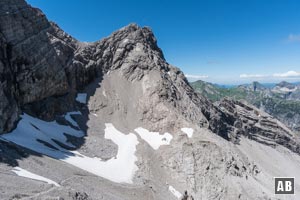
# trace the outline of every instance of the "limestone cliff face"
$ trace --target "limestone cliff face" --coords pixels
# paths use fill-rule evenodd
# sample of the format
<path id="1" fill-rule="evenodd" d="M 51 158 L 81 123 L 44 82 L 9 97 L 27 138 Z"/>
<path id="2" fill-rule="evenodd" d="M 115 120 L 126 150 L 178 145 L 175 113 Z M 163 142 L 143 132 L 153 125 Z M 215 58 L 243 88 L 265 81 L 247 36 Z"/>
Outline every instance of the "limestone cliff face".
<path id="1" fill-rule="evenodd" d="M 24 1 L 16 0 L 10 1 L 1 1 L 1 9 L 0 28 L 3 38 L 5 38 L 7 55 L 12 68 L 17 83 L 16 85 L 18 93 L 18 101 L 22 104 L 28 103 L 40 100 L 46 97 L 54 95 L 61 95 L 67 92 L 68 88 L 66 75 L 64 70 L 65 60 L 68 56 L 68 48 L 64 51 L 59 52 L 58 48 L 55 48 L 59 45 L 57 39 L 53 33 L 53 28 L 44 15 L 40 10 L 30 7 Z"/>
<path id="2" fill-rule="evenodd" d="M 12 71 L 12 67 L 9 62 L 9 60 L 7 56 L 7 46 L 3 37 L 0 34 L 0 132 L 6 131 L 11 129 L 18 118 L 19 112 L 19 108 L 15 98 L 16 94 L 15 78 Z"/>
<path id="3" fill-rule="evenodd" d="M 2 64 L 1 77 L 1 89 L 4 93 L 1 97 L 0 113 L 3 112 L 1 123 L 5 126 L 1 126 L 0 131 L 8 131 L 13 127 L 12 125 L 17 119 L 18 111 L 20 106 L 28 103 L 35 102 L 50 96 L 65 94 L 68 90 L 68 83 L 64 67 L 67 61 L 65 60 L 72 54 L 74 49 L 61 43 L 65 43 L 59 38 L 59 34 L 48 21 L 43 13 L 39 10 L 31 7 L 21 0 L 5 0 L 0 2 L 0 20 L 1 60 Z M 4 104 L 9 101 L 9 108 Z"/>
<path id="4" fill-rule="evenodd" d="M 244 136 L 256 141 L 264 144 L 270 146 L 282 145 L 295 152 L 300 154 L 299 137 L 289 129 L 283 124 L 268 114 L 251 105 L 244 101 L 237 101 L 230 99 L 226 98 L 221 101 L 216 103 L 219 108 L 230 117 L 232 126 L 232 130 L 229 135 L 231 140 L 238 143 L 239 137 Z"/>

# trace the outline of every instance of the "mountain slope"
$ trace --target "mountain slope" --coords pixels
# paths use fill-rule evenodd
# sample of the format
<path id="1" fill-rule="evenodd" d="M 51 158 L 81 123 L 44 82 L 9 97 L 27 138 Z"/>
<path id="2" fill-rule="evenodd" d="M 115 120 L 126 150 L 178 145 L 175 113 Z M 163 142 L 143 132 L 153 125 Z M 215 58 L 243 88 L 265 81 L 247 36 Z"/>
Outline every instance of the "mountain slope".
<path id="1" fill-rule="evenodd" d="M 196 93 L 180 70 L 167 63 L 151 29 L 131 24 L 94 43 L 81 43 L 62 31 L 56 24 L 48 22 L 40 10 L 32 8 L 22 0 L 0 1 L 1 9 L 0 29 L 3 43 L 2 71 L 11 76 L 3 76 L 0 89 L 7 100 L 0 104 L 0 111 L 3 115 L 1 122 L 1 132 L 0 141 L 1 199 L 12 199 L 16 198 L 39 199 L 63 198 L 68 199 L 109 199 L 113 200 L 126 199 L 178 199 L 186 191 L 196 199 L 264 199 L 273 198 L 273 176 L 299 176 L 299 137 L 269 115 L 242 102 L 227 100 L 215 105 L 205 97 Z M 296 177 L 296 191 L 299 195 L 299 181 Z M 32 178 L 32 176 L 42 178 L 46 183 Z M 15 110 L 8 110 L 11 105 Z M 290 198 L 298 199 L 297 195 Z"/>
<path id="2" fill-rule="evenodd" d="M 257 82 L 247 85 L 241 85 L 236 87 L 230 88 L 221 88 L 216 85 L 202 81 L 197 81 L 190 84 L 198 92 L 203 95 L 215 102 L 220 100 L 223 98 L 228 97 L 232 98 L 236 100 L 245 100 L 250 103 L 263 110 L 276 118 L 282 122 L 287 126 L 293 130 L 299 132 L 300 128 L 299 126 L 300 122 L 300 118 L 299 114 L 300 110 L 299 91 L 298 86 L 286 82 L 282 82 L 278 84 L 271 88 L 264 87 L 264 86 Z M 290 87 L 292 91 L 291 91 L 286 87 Z"/>

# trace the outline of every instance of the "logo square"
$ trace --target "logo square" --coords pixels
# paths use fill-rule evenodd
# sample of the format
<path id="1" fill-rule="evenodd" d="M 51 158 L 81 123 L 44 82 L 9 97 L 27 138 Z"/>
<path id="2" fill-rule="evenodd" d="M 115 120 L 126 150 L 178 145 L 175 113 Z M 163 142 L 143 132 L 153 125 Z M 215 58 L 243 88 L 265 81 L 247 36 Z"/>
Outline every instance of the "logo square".
<path id="1" fill-rule="evenodd" d="M 275 177 L 275 194 L 294 194 L 295 189 L 294 186 L 294 178 L 292 177 Z"/>

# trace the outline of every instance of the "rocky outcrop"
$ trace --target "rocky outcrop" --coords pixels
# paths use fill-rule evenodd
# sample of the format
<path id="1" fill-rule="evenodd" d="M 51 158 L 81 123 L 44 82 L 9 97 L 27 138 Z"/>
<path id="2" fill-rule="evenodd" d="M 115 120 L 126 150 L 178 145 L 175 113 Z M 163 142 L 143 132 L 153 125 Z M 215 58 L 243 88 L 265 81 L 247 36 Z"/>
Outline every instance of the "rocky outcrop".
<path id="1" fill-rule="evenodd" d="M 64 61 L 60 58 L 69 56 L 63 55 L 59 56 L 59 52 L 55 48 L 54 35 L 51 35 L 52 31 L 52 27 L 42 12 L 38 9 L 33 8 L 29 6 L 22 0 L 16 0 L 10 1 L 6 1 L 1 1 L 1 7 L 0 30 L 6 41 L 8 48 L 8 57 L 9 61 L 13 67 L 12 71 L 15 77 L 17 83 L 16 88 L 18 92 L 18 101 L 22 104 L 24 104 L 40 100 L 46 97 L 65 94 L 67 91 L 68 87 L 66 75 L 64 69 Z"/>
<path id="2" fill-rule="evenodd" d="M 1 95 L 3 103 L 0 108 L 0 112 L 7 113 L 2 115 L 1 125 L 0 131 L 9 131 L 14 126 L 10 125 L 17 121 L 18 111 L 22 105 L 29 103 L 38 101 L 51 96 L 64 95 L 68 90 L 68 84 L 64 66 L 68 57 L 67 52 L 72 53 L 71 48 L 67 50 L 68 46 L 62 45 L 58 45 L 63 42 L 56 36 L 60 34 L 50 34 L 56 32 L 52 25 L 48 21 L 43 13 L 38 9 L 33 8 L 28 5 L 22 0 L 5 0 L 0 2 L 0 20 L 1 60 L 3 67 L 1 74 L 6 80 L 1 79 L 2 83 L 0 90 L 4 91 L 4 95 Z M 4 105 L 5 101 L 9 101 L 10 109 Z M 57 50 L 63 46 L 63 51 Z"/>
<path id="3" fill-rule="evenodd" d="M 258 142 L 271 146 L 282 145 L 295 152 L 300 153 L 299 137 L 284 125 L 273 117 L 246 102 L 232 100 L 232 99 L 225 98 L 221 101 L 215 104 L 228 116 L 230 120 L 229 124 L 233 125 L 229 137 L 230 139 L 238 143 L 239 137 L 242 135 L 247 137 Z"/>
<path id="4" fill-rule="evenodd" d="M 89 199 L 88 195 L 84 192 L 75 192 L 75 194 L 72 194 L 72 199 L 75 200 L 89 200 Z"/>
<path id="5" fill-rule="evenodd" d="M 285 82 L 282 82 L 271 88 L 265 86 L 257 82 L 253 82 L 252 84 L 247 84 L 229 88 L 223 88 L 217 85 L 202 81 L 191 82 L 192 86 L 197 92 L 206 97 L 214 102 L 219 101 L 224 97 L 228 97 L 237 100 L 245 100 L 256 107 L 266 112 L 280 121 L 284 123 L 287 127 L 296 132 L 300 132 L 300 114 L 300 92 L 299 85 L 289 83 Z"/>
<path id="6" fill-rule="evenodd" d="M 7 49 L 8 47 L 2 35 L 0 33 L 0 98 L 0 132 L 1 132 L 12 129 L 14 127 L 14 123 L 17 121 L 19 113 L 19 108 L 16 99 L 16 81 L 12 71 L 12 67 L 9 61 L 7 53 Z"/>
<path id="7" fill-rule="evenodd" d="M 188 195 L 188 193 L 186 190 L 185 193 L 184 193 L 182 198 L 180 199 L 183 200 L 194 200 L 193 196 Z"/>

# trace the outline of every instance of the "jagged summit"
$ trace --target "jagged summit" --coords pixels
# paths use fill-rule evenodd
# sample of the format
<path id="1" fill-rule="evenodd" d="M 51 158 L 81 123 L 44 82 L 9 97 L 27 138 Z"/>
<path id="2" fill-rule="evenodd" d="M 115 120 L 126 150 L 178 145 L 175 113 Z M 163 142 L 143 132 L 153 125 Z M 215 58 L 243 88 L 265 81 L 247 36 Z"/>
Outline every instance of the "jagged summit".
<path id="1" fill-rule="evenodd" d="M 279 87 L 284 87 L 290 89 L 294 89 L 296 86 L 293 84 L 286 81 L 283 81 L 277 84 L 275 85 Z"/>
<path id="2" fill-rule="evenodd" d="M 255 81 L 252 83 L 253 91 L 258 91 L 267 89 L 264 87 L 266 86 L 264 86 L 260 83 L 256 81 Z"/>
<path id="3" fill-rule="evenodd" d="M 8 131 L 12 129 L 14 123 L 18 120 L 17 116 L 10 113 L 19 113 L 17 107 L 26 106 L 35 102 L 40 102 L 38 107 L 43 106 L 50 107 L 49 103 L 47 99 L 53 96 L 72 95 L 76 89 L 82 88 L 95 79 L 110 70 L 119 68 L 128 53 L 134 50 L 142 52 L 146 50 L 157 56 L 153 59 L 159 59 L 164 60 L 162 52 L 157 46 L 155 37 L 149 28 L 141 28 L 135 24 L 131 24 L 113 33 L 112 35 L 97 42 L 84 45 L 59 28 L 57 24 L 48 21 L 45 15 L 38 9 L 31 7 L 21 0 L 15 0 L 11 1 L 0 1 L 2 14 L 0 19 L 1 27 L 2 54 L 5 73 L 10 75 L 2 78 L 16 77 L 13 79 L 8 79 L 6 84 L 2 90 L 9 90 L 12 95 L 7 95 L 9 100 L 0 108 L 3 118 L 0 131 Z M 70 105 L 59 105 L 62 103 L 56 103 L 52 114 L 42 115 L 48 119 L 52 118 L 57 112 L 72 108 L 72 101 Z M 11 117 L 6 117 L 6 115 L 11 115 Z M 7 104 L 11 101 L 11 105 Z"/>
<path id="4" fill-rule="evenodd" d="M 262 84 L 257 81 L 253 81 L 252 83 L 248 84 L 243 84 L 238 86 L 238 88 L 239 88 L 251 91 L 258 92 L 267 90 L 269 88 L 267 88 Z"/>

